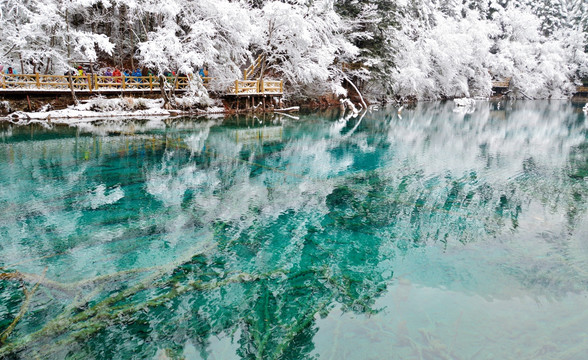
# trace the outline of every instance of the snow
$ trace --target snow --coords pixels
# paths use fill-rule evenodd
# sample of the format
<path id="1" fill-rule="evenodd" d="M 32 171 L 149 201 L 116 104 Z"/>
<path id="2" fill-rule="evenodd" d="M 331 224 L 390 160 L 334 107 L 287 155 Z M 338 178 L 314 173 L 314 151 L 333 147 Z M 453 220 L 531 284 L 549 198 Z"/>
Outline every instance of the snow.
<path id="1" fill-rule="evenodd" d="M 457 107 L 470 107 L 475 106 L 475 100 L 470 98 L 458 98 L 454 99 L 454 102 Z"/>
<path id="2" fill-rule="evenodd" d="M 306 99 L 331 94 L 344 98 L 356 92 L 344 79 L 349 78 L 368 99 L 423 100 L 462 97 L 488 97 L 492 95 L 492 82 L 511 78 L 510 96 L 518 98 L 570 98 L 579 79 L 588 76 L 587 34 L 588 26 L 588 2 L 579 0 L 541 1 L 526 0 L 481 2 L 477 0 L 449 1 L 426 0 L 376 1 L 289 1 L 267 0 L 251 1 L 207 0 L 155 2 L 151 0 L 109 1 L 105 0 L 42 1 L 2 0 L 0 4 L 0 65 L 10 66 L 22 73 L 60 74 L 76 66 L 76 61 L 100 61 L 99 66 L 128 66 L 132 58 L 135 66 L 151 69 L 157 76 L 171 70 L 178 74 L 193 74 L 205 66 L 214 80 L 209 83 L 211 91 L 226 91 L 235 80 L 242 78 L 244 69 L 262 54 L 267 60 L 260 76 L 284 80 L 286 96 L 292 99 Z M 183 99 L 182 106 L 197 100 Z"/>
<path id="3" fill-rule="evenodd" d="M 38 123 L 51 123 L 60 124 L 64 123 L 91 122 L 112 117 L 119 117 L 145 119 L 151 119 L 157 117 L 166 117 L 189 114 L 193 114 L 195 112 L 171 111 L 162 108 L 163 104 L 163 99 L 127 98 L 116 98 L 112 99 L 100 98 L 96 98 L 84 102 L 76 106 L 74 105 L 62 110 L 53 110 L 41 112 L 14 112 L 4 119 L 21 124 Z M 217 106 L 213 106 L 203 110 L 195 111 L 200 114 L 225 114 L 225 108 Z"/>

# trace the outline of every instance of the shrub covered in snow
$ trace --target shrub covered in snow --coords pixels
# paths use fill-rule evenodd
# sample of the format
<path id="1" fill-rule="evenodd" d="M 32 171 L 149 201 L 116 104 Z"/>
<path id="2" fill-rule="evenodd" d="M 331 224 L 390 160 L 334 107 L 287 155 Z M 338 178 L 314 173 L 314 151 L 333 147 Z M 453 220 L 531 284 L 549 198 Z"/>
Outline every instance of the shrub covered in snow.
<path id="1" fill-rule="evenodd" d="M 184 95 L 175 99 L 176 106 L 184 110 L 193 109 L 195 108 L 200 109 L 205 109 L 213 106 L 215 102 L 210 98 L 208 92 L 202 83 L 199 77 L 194 77 L 190 82 L 188 89 Z"/>
<path id="2" fill-rule="evenodd" d="M 8 101 L 0 101 L 0 114 L 7 114 L 11 112 L 12 112 L 12 110 Z"/>
<path id="3" fill-rule="evenodd" d="M 123 98 L 113 98 L 115 99 L 98 98 L 91 100 L 88 104 L 88 110 L 99 112 L 131 111 L 146 110 L 151 107 L 148 104 L 146 99 L 139 98 L 137 99 L 129 97 Z"/>

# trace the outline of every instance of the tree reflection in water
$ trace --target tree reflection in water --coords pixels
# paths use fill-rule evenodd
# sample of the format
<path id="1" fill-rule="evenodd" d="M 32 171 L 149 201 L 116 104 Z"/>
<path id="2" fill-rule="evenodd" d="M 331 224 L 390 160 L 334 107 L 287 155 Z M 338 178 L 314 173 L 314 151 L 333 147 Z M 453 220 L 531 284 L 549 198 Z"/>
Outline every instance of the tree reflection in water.
<path id="1" fill-rule="evenodd" d="M 522 243 L 529 231 L 518 227 L 522 215 L 534 216 L 537 207 L 564 215 L 567 232 L 546 238 L 556 255 L 540 261 L 529 257 L 519 264 L 498 264 L 530 291 L 579 292 L 587 285 L 586 256 L 575 233 L 578 225 L 585 226 L 587 155 L 585 116 L 567 103 L 518 103 L 499 110 L 494 103 L 481 103 L 473 114 L 454 113 L 452 104 L 420 104 L 398 116 L 394 110 L 364 114 L 360 117 L 341 117 L 336 113 L 303 115 L 301 121 L 276 117 L 197 121 L 103 122 L 98 124 L 48 129 L 2 125 L 0 152 L 0 204 L 5 210 L 0 216 L 1 256 L 0 301 L 0 330 L 7 334 L 0 355 L 10 357 L 148 358 L 153 356 L 181 358 L 192 351 L 207 359 L 214 338 L 230 337 L 237 348 L 236 357 L 246 359 L 306 359 L 315 356 L 316 323 L 336 307 L 342 312 L 378 317 L 377 299 L 385 293 L 394 276 L 391 260 L 420 249 L 487 244 L 496 238 Z M 539 265 L 546 271 L 532 271 Z"/>

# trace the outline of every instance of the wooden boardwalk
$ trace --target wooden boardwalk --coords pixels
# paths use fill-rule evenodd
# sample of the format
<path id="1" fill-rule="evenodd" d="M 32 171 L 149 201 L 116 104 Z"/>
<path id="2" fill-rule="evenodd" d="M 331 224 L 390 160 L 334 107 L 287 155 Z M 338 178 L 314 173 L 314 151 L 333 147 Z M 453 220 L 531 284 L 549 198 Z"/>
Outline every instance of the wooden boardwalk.
<path id="1" fill-rule="evenodd" d="M 234 86 L 225 94 L 230 95 L 242 96 L 257 95 L 279 95 L 283 94 L 283 81 L 263 80 L 236 80 Z"/>
<path id="2" fill-rule="evenodd" d="M 0 95 L 16 94 L 35 95 L 46 95 L 70 93 L 72 86 L 76 93 L 86 94 L 157 93 L 161 91 L 161 85 L 159 77 L 153 76 L 144 76 L 140 77 L 132 76 L 100 76 L 96 75 L 76 76 L 71 76 L 71 84 L 69 76 L 59 75 L 24 74 L 0 74 Z M 225 95 L 239 96 L 266 95 L 279 96 L 283 95 L 283 81 L 263 80 L 236 80 L 233 86 L 226 90 Z M 165 88 L 174 88 L 176 92 L 186 92 L 190 86 L 190 77 L 166 77 Z M 206 77 L 202 79 L 206 88 L 213 79 Z"/>
<path id="3" fill-rule="evenodd" d="M 500 81 L 493 81 L 492 83 L 492 87 L 493 91 L 498 93 L 502 93 L 505 91 L 509 90 L 511 78 L 505 78 L 504 80 Z M 575 95 L 588 95 L 588 86 L 577 86 L 575 91 Z"/>
<path id="4" fill-rule="evenodd" d="M 508 89 L 510 86 L 510 78 L 507 78 L 501 81 L 493 81 L 492 84 L 492 88 L 495 89 Z"/>

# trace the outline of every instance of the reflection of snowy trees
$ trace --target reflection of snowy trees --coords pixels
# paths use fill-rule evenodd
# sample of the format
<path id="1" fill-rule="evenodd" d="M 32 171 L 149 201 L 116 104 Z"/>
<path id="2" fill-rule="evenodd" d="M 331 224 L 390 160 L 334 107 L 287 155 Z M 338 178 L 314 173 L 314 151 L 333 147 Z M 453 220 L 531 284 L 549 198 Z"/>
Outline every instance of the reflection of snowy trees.
<path id="1" fill-rule="evenodd" d="M 151 125 L 143 132 L 137 123 L 135 135 L 68 138 L 31 142 L 4 142 L 0 148 L 2 182 L 7 190 L 0 193 L 1 204 L 10 204 L 27 219 L 10 220 L 4 213 L 0 229 L 15 247 L 3 243 L 0 251 L 16 259 L 29 249 L 17 232 L 24 224 L 35 232 L 46 224 L 35 224 L 33 205 L 15 205 L 21 200 L 45 195 L 59 228 L 72 231 L 46 233 L 46 243 L 68 242 L 92 255 L 95 268 L 58 278 L 64 266 L 49 259 L 42 262 L 50 266 L 48 277 L 65 282 L 89 278 L 79 292 L 90 297 L 78 310 L 81 316 L 65 316 L 62 328 L 53 323 L 45 336 L 63 339 L 74 348 L 45 348 L 50 353 L 71 351 L 91 357 L 100 352 L 104 357 L 152 356 L 159 350 L 178 358 L 189 347 L 205 355 L 216 336 L 232 336 L 241 358 L 307 358 L 312 352 L 317 317 L 324 316 L 336 305 L 356 313 L 375 313 L 374 303 L 393 276 L 388 261 L 415 248 L 440 247 L 454 250 L 469 244 L 486 244 L 489 239 L 500 238 L 516 260 L 500 268 L 532 289 L 558 280 L 559 290 L 574 291 L 583 275 L 574 269 L 583 264 L 579 232 L 585 213 L 585 122 L 560 104 L 507 105 L 505 112 L 483 104 L 472 114 L 453 113 L 451 105 L 421 105 L 403 112 L 403 119 L 382 112 L 328 122 L 309 117 L 308 121 L 283 124 L 281 139 L 239 142 L 234 128 L 176 122 L 169 127 Z M 537 208 L 566 216 L 565 234 L 547 234 L 528 255 L 525 246 L 510 246 L 511 237 Z M 42 322 L 49 322 L 62 307 L 41 293 L 35 305 Z M 16 186 L 23 173 L 32 174 L 31 181 L 49 184 L 43 191 L 29 194 L 24 182 Z M 553 250 L 570 260 L 565 266 L 556 266 L 556 259 L 537 260 L 538 251 Z M 68 258 L 87 263 L 88 259 L 73 250 Z M 75 338 L 84 335 L 93 339 L 76 345 Z M 12 304 L 10 309 L 0 310 L 15 315 L 19 304 Z M 29 331 L 25 328 L 17 328 L 16 340 Z M 117 280 L 107 282 L 96 275 L 106 274 Z M 100 225 L 102 237 L 96 235 L 94 222 Z M 38 273 L 39 267 L 16 267 Z M 59 292 L 66 306 L 73 301 Z M 542 272 L 532 271 L 538 264 L 545 265 Z M 520 236 L 522 242 L 535 234 Z M 3 293 L 17 289 L 2 287 Z M 50 210 L 38 216 L 44 220 Z M 74 140 L 78 150 L 71 152 Z"/>

